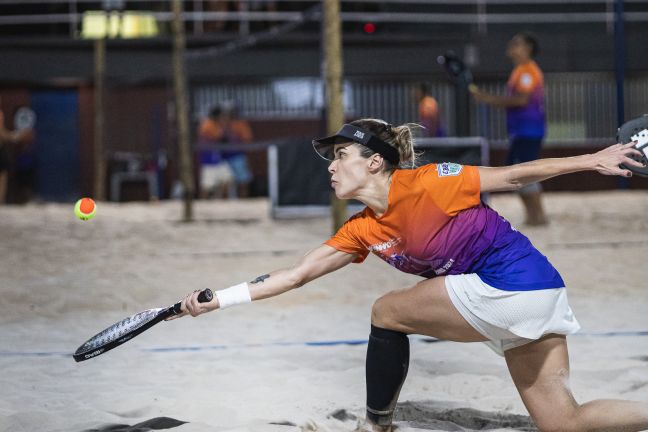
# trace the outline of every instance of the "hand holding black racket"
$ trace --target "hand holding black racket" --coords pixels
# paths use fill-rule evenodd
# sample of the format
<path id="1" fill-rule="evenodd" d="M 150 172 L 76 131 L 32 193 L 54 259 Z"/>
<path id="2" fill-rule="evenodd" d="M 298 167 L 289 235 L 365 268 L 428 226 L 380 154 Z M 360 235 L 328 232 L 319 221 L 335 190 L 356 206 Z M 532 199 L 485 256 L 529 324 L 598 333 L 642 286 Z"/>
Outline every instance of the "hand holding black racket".
<path id="1" fill-rule="evenodd" d="M 621 168 L 627 169 L 636 174 L 643 176 L 648 176 L 648 114 L 644 114 L 643 116 L 626 122 L 618 129 L 617 136 L 617 142 L 623 144 L 634 142 L 633 147 L 638 151 L 629 156 L 639 164 L 626 163 L 621 165 Z"/>
<path id="2" fill-rule="evenodd" d="M 105 329 L 88 340 L 77 349 L 73 356 L 74 360 L 78 362 L 90 359 L 102 354 L 124 343 L 160 322 L 183 313 L 182 305 L 182 301 L 166 308 L 149 309 L 122 320 Z M 199 303 L 205 303 L 210 302 L 213 298 L 213 293 L 209 288 L 199 292 L 198 299 Z"/>

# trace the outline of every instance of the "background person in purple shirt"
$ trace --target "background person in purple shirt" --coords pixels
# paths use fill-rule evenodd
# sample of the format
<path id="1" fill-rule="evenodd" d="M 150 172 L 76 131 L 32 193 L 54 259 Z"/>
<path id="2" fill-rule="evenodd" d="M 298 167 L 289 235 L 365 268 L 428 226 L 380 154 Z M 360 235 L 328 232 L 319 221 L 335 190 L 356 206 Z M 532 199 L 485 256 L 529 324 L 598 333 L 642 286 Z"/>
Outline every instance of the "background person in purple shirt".
<path id="1" fill-rule="evenodd" d="M 539 44 L 534 37 L 526 33 L 519 33 L 512 38 L 508 45 L 506 53 L 515 66 L 508 80 L 506 97 L 488 94 L 471 85 L 471 92 L 477 102 L 506 109 L 507 115 L 507 124 L 510 146 L 506 164 L 510 165 L 538 159 L 545 131 L 544 80 L 542 72 L 534 60 L 539 51 Z M 535 183 L 522 188 L 519 192 L 526 210 L 526 224 L 534 226 L 546 224 L 548 221 L 541 202 L 541 187 L 539 183 Z"/>

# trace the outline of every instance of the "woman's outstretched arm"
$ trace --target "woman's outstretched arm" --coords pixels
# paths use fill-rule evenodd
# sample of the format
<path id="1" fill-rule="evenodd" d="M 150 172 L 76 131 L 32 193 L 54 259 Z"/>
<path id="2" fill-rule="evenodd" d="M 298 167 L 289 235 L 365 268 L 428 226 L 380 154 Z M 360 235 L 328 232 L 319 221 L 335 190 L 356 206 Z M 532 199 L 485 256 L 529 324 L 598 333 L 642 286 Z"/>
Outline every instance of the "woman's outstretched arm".
<path id="1" fill-rule="evenodd" d="M 542 159 L 504 167 L 479 167 L 481 192 L 516 190 L 528 184 L 539 182 L 560 175 L 582 171 L 597 171 L 604 175 L 616 175 L 629 177 L 633 174 L 627 169 L 619 168 L 621 164 L 640 167 L 644 165 L 632 159 L 631 155 L 643 156 L 640 151 L 633 147 L 634 143 L 618 144 L 606 148 L 596 153 L 571 157 Z"/>
<path id="2" fill-rule="evenodd" d="M 355 259 L 356 255 L 339 251 L 327 245 L 323 244 L 305 255 L 292 267 L 278 270 L 258 276 L 253 280 L 217 292 L 211 302 L 205 303 L 198 302 L 198 291 L 188 294 L 182 302 L 183 313 L 175 317 L 179 317 L 188 314 L 195 316 L 217 309 L 235 304 L 258 300 L 275 296 L 301 286 L 319 277 L 336 270 L 350 263 Z"/>

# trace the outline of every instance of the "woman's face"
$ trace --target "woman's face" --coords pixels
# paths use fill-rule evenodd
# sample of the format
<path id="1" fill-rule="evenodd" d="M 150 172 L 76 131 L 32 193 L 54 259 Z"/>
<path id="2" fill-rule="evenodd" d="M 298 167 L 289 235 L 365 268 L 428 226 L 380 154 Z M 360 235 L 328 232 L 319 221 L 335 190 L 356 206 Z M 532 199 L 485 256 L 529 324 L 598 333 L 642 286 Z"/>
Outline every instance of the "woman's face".
<path id="1" fill-rule="evenodd" d="M 523 62 L 531 58 L 531 48 L 522 37 L 518 36 L 514 36 L 508 44 L 506 52 L 507 56 L 516 64 Z"/>
<path id="2" fill-rule="evenodd" d="M 365 185 L 369 172 L 369 166 L 370 160 L 361 156 L 359 146 L 352 142 L 341 144 L 335 144 L 334 149 L 335 158 L 329 166 L 328 170 L 331 174 L 331 186 L 339 199 L 347 199 L 354 198 L 358 190 Z"/>

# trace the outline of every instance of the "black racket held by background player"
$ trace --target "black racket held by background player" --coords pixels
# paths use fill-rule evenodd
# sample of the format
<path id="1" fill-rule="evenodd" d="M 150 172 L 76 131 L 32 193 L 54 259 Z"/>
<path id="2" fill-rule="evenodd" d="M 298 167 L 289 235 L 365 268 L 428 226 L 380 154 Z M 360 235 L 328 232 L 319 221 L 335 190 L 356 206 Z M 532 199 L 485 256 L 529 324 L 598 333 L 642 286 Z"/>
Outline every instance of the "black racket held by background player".
<path id="1" fill-rule="evenodd" d="M 473 76 L 471 70 L 459 56 L 453 51 L 448 51 L 444 55 L 437 56 L 437 62 L 444 67 L 448 77 L 453 83 L 464 86 L 469 87 L 473 85 Z"/>
<path id="2" fill-rule="evenodd" d="M 87 360 L 98 356 L 128 341 L 160 322 L 170 317 L 181 313 L 181 301 L 169 307 L 163 308 L 149 309 L 124 319 L 116 323 L 95 335 L 80 346 L 73 355 L 74 360 L 78 362 Z M 213 300 L 213 292 L 209 289 L 205 289 L 199 293 L 198 300 L 201 304 Z"/>

